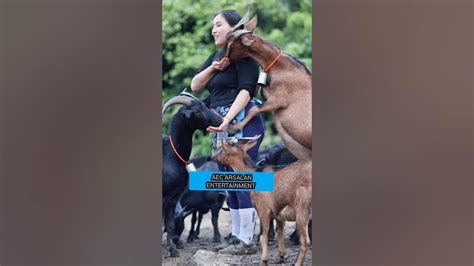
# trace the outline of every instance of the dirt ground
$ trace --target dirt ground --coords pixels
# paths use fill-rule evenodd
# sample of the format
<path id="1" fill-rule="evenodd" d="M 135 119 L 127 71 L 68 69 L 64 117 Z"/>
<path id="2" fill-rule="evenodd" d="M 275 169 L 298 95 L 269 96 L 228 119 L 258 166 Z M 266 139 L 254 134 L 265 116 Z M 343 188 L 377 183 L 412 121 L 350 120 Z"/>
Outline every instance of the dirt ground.
<path id="1" fill-rule="evenodd" d="M 199 238 L 195 240 L 191 243 L 187 243 L 186 241 L 191 225 L 191 215 L 188 216 L 185 221 L 185 230 L 181 236 L 184 245 L 184 249 L 179 249 L 180 257 L 176 258 L 171 258 L 168 251 L 165 248 L 162 249 L 162 264 L 167 266 L 172 265 L 193 265 L 193 255 L 199 250 L 204 250 L 211 251 L 211 248 L 216 244 L 212 242 L 213 232 L 211 221 L 211 216 L 210 212 L 204 215 L 201 226 Z M 295 222 L 285 222 L 285 244 L 287 255 L 286 264 L 276 264 L 278 254 L 278 250 L 276 241 L 269 242 L 269 265 L 294 265 L 298 254 L 299 246 L 291 244 L 289 241 L 289 237 L 295 228 Z M 221 234 L 221 240 L 230 233 L 231 227 L 230 213 L 225 211 L 220 211 L 219 216 L 219 230 Z M 257 245 L 258 253 L 253 255 L 238 256 L 239 265 L 258 265 L 261 255 L 261 251 L 259 243 Z M 306 253 L 304 265 L 312 265 L 312 248 L 310 247 Z M 162 239 L 163 248 L 166 246 L 166 232 Z M 255 234 L 259 233 L 259 221 L 257 220 Z M 234 260 L 228 264 L 236 265 Z M 214 253 L 218 256 L 218 253 Z"/>

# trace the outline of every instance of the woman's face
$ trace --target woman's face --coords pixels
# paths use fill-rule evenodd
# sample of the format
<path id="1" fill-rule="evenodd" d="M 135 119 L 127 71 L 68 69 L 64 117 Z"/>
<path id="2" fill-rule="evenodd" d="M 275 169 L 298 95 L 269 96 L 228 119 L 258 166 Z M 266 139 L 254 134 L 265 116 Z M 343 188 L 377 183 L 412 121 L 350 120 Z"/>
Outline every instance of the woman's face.
<path id="1" fill-rule="evenodd" d="M 227 34 L 230 30 L 232 28 L 221 14 L 219 14 L 214 18 L 213 23 L 212 34 L 214 38 L 215 44 L 215 45 L 219 47 L 223 47 L 225 45 L 226 41 L 226 36 Z"/>

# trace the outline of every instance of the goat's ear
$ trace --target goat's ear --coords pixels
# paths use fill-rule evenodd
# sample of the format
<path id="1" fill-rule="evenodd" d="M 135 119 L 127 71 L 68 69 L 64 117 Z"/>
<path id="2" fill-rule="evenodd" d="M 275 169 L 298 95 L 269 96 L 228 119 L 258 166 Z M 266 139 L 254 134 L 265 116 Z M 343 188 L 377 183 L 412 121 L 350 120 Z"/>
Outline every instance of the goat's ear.
<path id="1" fill-rule="evenodd" d="M 188 109 L 184 109 L 183 112 L 184 116 L 189 119 L 191 118 L 193 111 L 193 110 Z"/>
<path id="2" fill-rule="evenodd" d="M 246 139 L 242 139 L 242 141 L 245 141 L 243 145 L 243 148 L 246 153 L 249 149 L 250 149 L 256 145 L 261 136 L 262 135 L 257 135 L 251 138 Z"/>
<path id="3" fill-rule="evenodd" d="M 243 45 L 247 46 L 251 46 L 255 41 L 255 40 L 252 35 L 248 34 L 247 34 L 243 36 L 242 36 L 241 40 Z"/>
<path id="4" fill-rule="evenodd" d="M 254 140 L 250 140 L 246 142 L 243 146 L 244 151 L 247 153 L 248 149 L 249 150 L 257 144 L 258 139 L 252 139 Z"/>
<path id="5" fill-rule="evenodd" d="M 257 15 L 255 15 L 250 21 L 246 23 L 244 27 L 245 29 L 253 32 L 253 31 L 257 24 Z"/>

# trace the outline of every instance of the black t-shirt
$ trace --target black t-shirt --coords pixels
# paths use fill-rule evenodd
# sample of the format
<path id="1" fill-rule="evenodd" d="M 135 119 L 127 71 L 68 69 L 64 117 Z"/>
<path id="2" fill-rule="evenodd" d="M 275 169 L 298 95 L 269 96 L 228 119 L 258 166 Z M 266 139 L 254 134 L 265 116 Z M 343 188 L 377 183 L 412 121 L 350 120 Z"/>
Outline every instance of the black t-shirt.
<path id="1" fill-rule="evenodd" d="M 257 81 L 259 73 L 259 66 L 252 58 L 248 57 L 243 59 L 236 63 L 232 63 L 227 66 L 227 68 L 222 71 L 216 73 L 210 81 L 206 84 L 206 88 L 210 91 L 210 108 L 214 108 L 220 106 L 226 106 L 232 104 L 236 98 L 239 92 L 243 89 L 248 91 L 252 99 L 255 95 Z M 213 61 L 220 59 L 220 52 L 216 52 L 209 56 L 197 73 L 199 73 L 211 65 Z"/>

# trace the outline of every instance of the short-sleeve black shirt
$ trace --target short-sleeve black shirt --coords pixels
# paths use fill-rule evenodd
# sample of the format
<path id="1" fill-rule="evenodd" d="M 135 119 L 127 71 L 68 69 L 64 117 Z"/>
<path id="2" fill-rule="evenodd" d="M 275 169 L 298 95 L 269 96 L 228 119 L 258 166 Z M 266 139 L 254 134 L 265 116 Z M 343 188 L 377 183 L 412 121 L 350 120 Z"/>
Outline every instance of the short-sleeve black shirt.
<path id="1" fill-rule="evenodd" d="M 206 84 L 206 88 L 210 91 L 211 96 L 209 108 L 214 108 L 220 106 L 226 106 L 232 104 L 236 98 L 239 92 L 243 89 L 248 91 L 252 99 L 255 95 L 257 81 L 259 73 L 259 66 L 252 58 L 248 57 L 237 62 L 229 64 L 227 68 L 222 71 L 216 73 L 210 81 Z M 220 58 L 220 51 L 214 53 L 208 57 L 197 73 L 201 72 L 212 64 L 212 62 Z"/>

